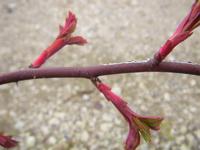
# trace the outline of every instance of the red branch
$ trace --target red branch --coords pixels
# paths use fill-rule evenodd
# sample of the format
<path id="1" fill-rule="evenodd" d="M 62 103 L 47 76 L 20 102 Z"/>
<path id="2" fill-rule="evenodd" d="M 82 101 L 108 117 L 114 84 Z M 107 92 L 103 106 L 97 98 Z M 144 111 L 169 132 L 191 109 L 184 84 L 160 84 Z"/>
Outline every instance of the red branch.
<path id="1" fill-rule="evenodd" d="M 195 75 L 200 75 L 200 65 L 191 63 L 171 62 L 163 62 L 158 66 L 153 66 L 151 61 L 147 61 L 143 62 L 132 62 L 116 64 L 102 65 L 93 66 L 85 67 L 64 67 L 50 68 L 28 69 L 7 73 L 1 74 L 0 77 L 0 85 L 13 82 L 18 82 L 18 81 L 35 79 L 44 78 L 89 78 L 107 75 L 121 74 L 126 73 L 150 72 L 162 72 L 177 73 Z"/>

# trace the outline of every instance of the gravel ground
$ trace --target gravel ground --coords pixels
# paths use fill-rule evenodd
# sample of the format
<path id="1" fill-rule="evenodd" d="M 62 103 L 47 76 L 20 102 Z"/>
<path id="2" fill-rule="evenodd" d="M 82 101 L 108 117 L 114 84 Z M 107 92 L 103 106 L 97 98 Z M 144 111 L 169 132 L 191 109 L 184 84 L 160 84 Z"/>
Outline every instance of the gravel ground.
<path id="1" fill-rule="evenodd" d="M 78 16 L 78 27 L 76 33 L 82 35 L 88 39 L 89 43 L 87 46 L 81 47 L 74 46 L 66 47 L 43 66 L 83 66 L 106 63 L 110 63 L 134 60 L 138 61 L 150 58 L 154 53 L 174 30 L 177 24 L 186 13 L 194 0 L 169 0 L 165 1 L 161 0 L 123 0 L 119 1 L 113 0 L 103 0 L 99 1 L 89 0 L 62 0 L 57 1 L 53 0 L 0 0 L 0 27 L 1 31 L 0 38 L 0 73 L 26 68 L 31 62 L 56 36 L 58 32 L 58 24 L 63 24 L 67 11 L 71 10 Z M 123 150 L 123 142 L 127 133 L 127 125 L 123 119 L 112 105 L 105 100 L 95 89 L 91 83 L 86 80 L 80 79 L 43 79 L 20 82 L 17 87 L 14 83 L 0 86 L 0 131 L 5 131 L 16 136 L 21 142 L 17 150 Z M 153 142 L 149 145 L 143 142 L 138 150 L 196 150 L 200 149 L 200 123 L 199 119 L 200 111 L 200 103 L 199 99 L 200 93 L 200 78 L 193 76 L 162 73 L 148 73 L 144 74 L 131 74 L 103 77 L 102 79 L 111 85 L 115 91 L 124 97 L 133 109 L 139 113 L 147 115 L 160 115 L 166 118 L 159 133 L 153 133 Z M 199 30 L 191 38 L 176 48 L 176 50 L 167 58 L 168 60 L 189 61 L 199 63 L 200 53 Z"/>

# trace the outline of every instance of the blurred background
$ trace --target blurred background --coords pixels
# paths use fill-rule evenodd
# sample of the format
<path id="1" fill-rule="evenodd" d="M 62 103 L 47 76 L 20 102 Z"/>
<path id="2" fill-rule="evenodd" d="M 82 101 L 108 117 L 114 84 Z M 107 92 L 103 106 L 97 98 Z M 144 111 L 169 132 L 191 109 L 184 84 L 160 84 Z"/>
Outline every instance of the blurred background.
<path id="1" fill-rule="evenodd" d="M 43 67 L 48 66 L 84 66 L 100 64 L 116 63 L 126 61 L 139 61 L 151 58 L 153 54 L 165 41 L 172 33 L 181 19 L 185 16 L 194 0 L 169 0 L 165 1 L 161 0 L 122 0 L 118 1 L 114 0 L 47 0 L 43 1 L 39 0 L 0 0 L 0 73 L 8 72 L 26 68 L 40 53 L 45 48 L 51 43 L 58 34 L 58 25 L 63 24 L 68 11 L 70 10 L 76 14 L 78 19 L 78 26 L 75 34 L 84 36 L 90 43 L 83 47 L 75 46 L 66 47 L 56 55 L 51 58 Z M 20 146 L 14 150 L 122 150 L 124 141 L 128 131 L 128 127 L 125 121 L 111 104 L 101 96 L 90 82 L 84 79 L 42 79 L 19 82 L 18 86 L 14 83 L 0 86 L 0 130 L 15 136 L 20 142 Z M 137 74 L 128 74 L 102 77 L 101 79 L 111 85 L 114 91 L 124 97 L 131 107 L 137 112 L 144 115 L 157 115 L 164 116 L 165 120 L 162 125 L 160 132 L 152 132 L 153 139 L 152 143 L 148 145 L 143 141 L 138 150 L 200 150 L 200 122 L 199 118 L 200 114 L 200 78 L 195 76 L 165 73 L 139 73 Z M 194 35 L 178 47 L 167 59 L 171 61 L 175 60 L 180 61 L 200 63 L 200 43 L 199 41 L 200 33 L 198 28 Z"/>

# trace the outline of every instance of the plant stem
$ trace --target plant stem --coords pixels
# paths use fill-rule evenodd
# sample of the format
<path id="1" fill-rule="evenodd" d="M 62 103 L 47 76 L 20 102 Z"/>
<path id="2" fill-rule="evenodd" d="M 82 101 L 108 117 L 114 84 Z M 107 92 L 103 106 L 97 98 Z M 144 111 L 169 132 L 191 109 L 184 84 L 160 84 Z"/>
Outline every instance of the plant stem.
<path id="1" fill-rule="evenodd" d="M 127 62 L 116 64 L 101 65 L 84 67 L 56 67 L 32 69 L 27 69 L 6 73 L 0 75 L 0 85 L 13 82 L 18 82 L 18 81 L 35 79 L 44 78 L 89 78 L 107 75 L 121 74 L 125 73 L 129 73 L 150 72 L 161 72 L 176 73 L 185 74 L 196 75 L 200 75 L 200 65 L 191 63 L 173 62 L 161 62 L 158 66 L 152 65 L 152 61 L 146 61 L 142 62 Z"/>

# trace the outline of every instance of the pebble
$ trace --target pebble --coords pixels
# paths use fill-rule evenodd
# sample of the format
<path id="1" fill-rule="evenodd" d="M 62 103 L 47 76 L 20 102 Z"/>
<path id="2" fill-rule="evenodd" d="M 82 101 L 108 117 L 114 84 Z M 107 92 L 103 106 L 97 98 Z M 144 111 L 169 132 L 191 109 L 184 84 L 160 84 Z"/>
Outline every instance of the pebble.
<path id="1" fill-rule="evenodd" d="M 195 132 L 195 133 L 199 140 L 200 138 L 200 129 Z"/>
<path id="2" fill-rule="evenodd" d="M 107 114 L 103 114 L 102 119 L 103 121 L 110 122 L 112 121 L 112 117 L 111 116 Z"/>
<path id="3" fill-rule="evenodd" d="M 170 101 L 171 97 L 169 93 L 164 93 L 164 97 L 165 101 Z"/>
<path id="4" fill-rule="evenodd" d="M 41 129 L 42 134 L 44 135 L 48 135 L 49 134 L 49 130 L 47 126 L 42 126 Z"/>
<path id="5" fill-rule="evenodd" d="M 176 138 L 176 142 L 177 144 L 181 144 L 185 139 L 185 137 L 184 136 L 180 136 Z"/>
<path id="6" fill-rule="evenodd" d="M 114 84 L 112 88 L 112 91 L 118 95 L 121 95 L 121 89 L 118 84 Z"/>
<path id="7" fill-rule="evenodd" d="M 181 126 L 180 131 L 182 134 L 186 133 L 187 131 L 187 127 L 185 126 Z"/>
<path id="8" fill-rule="evenodd" d="M 25 123 L 23 121 L 19 120 L 15 123 L 14 127 L 19 130 L 23 128 L 24 128 Z"/>
<path id="9" fill-rule="evenodd" d="M 195 113 L 197 110 L 197 108 L 192 106 L 189 108 L 190 112 Z"/>
<path id="10" fill-rule="evenodd" d="M 10 111 L 9 114 L 11 116 L 14 118 L 16 118 L 16 114 L 17 116 L 16 112 L 12 111 Z"/>
<path id="11" fill-rule="evenodd" d="M 180 146 L 180 150 L 188 150 L 191 149 L 187 146 L 183 144 Z"/>
<path id="12" fill-rule="evenodd" d="M 90 96 L 88 94 L 84 94 L 82 97 L 83 100 L 86 101 L 90 99 Z"/>
<path id="13" fill-rule="evenodd" d="M 61 124 L 60 123 L 58 119 L 56 118 L 52 118 L 51 120 L 50 118 L 49 125 L 54 126 Z"/>
<path id="14" fill-rule="evenodd" d="M 89 140 L 89 136 L 88 132 L 84 131 L 83 132 L 81 135 L 81 140 L 87 142 Z"/>
<path id="15" fill-rule="evenodd" d="M 41 90 L 48 92 L 50 91 L 50 88 L 46 85 L 42 85 L 41 88 Z"/>
<path id="16" fill-rule="evenodd" d="M 143 144 L 140 146 L 140 150 L 149 150 L 148 146 L 146 145 L 148 144 Z"/>
<path id="17" fill-rule="evenodd" d="M 194 139 L 193 135 L 189 134 L 186 136 L 186 138 L 188 141 L 189 145 L 192 145 L 193 144 L 195 139 Z"/>
<path id="18" fill-rule="evenodd" d="M 164 150 L 169 150 L 172 145 L 172 143 L 168 142 L 164 144 L 163 143 Z"/>
<path id="19" fill-rule="evenodd" d="M 67 113 L 62 112 L 58 112 L 57 114 L 56 112 L 56 117 L 58 117 L 58 118 L 63 120 L 64 118 L 65 120 L 66 114 Z"/>
<path id="20" fill-rule="evenodd" d="M 0 110 L 0 116 L 5 116 L 5 115 L 7 112 L 7 110 Z"/>
<path id="21" fill-rule="evenodd" d="M 100 127 L 101 131 L 106 132 L 109 130 L 112 125 L 109 123 L 104 123 L 100 125 Z"/>
<path id="22" fill-rule="evenodd" d="M 196 80 L 192 79 L 190 82 L 191 87 L 192 86 L 195 86 L 196 84 Z"/>
<path id="23" fill-rule="evenodd" d="M 29 136 L 28 138 L 27 136 L 26 143 L 27 147 L 31 147 L 35 146 L 36 142 L 36 138 L 33 136 Z"/>
<path id="24" fill-rule="evenodd" d="M 17 6 L 16 3 L 9 3 L 7 6 L 7 11 L 8 13 L 12 13 L 16 7 Z"/>
<path id="25" fill-rule="evenodd" d="M 47 143 L 48 141 L 48 144 L 52 145 L 56 144 L 57 141 L 55 137 L 51 136 L 50 138 L 49 136 Z"/>

